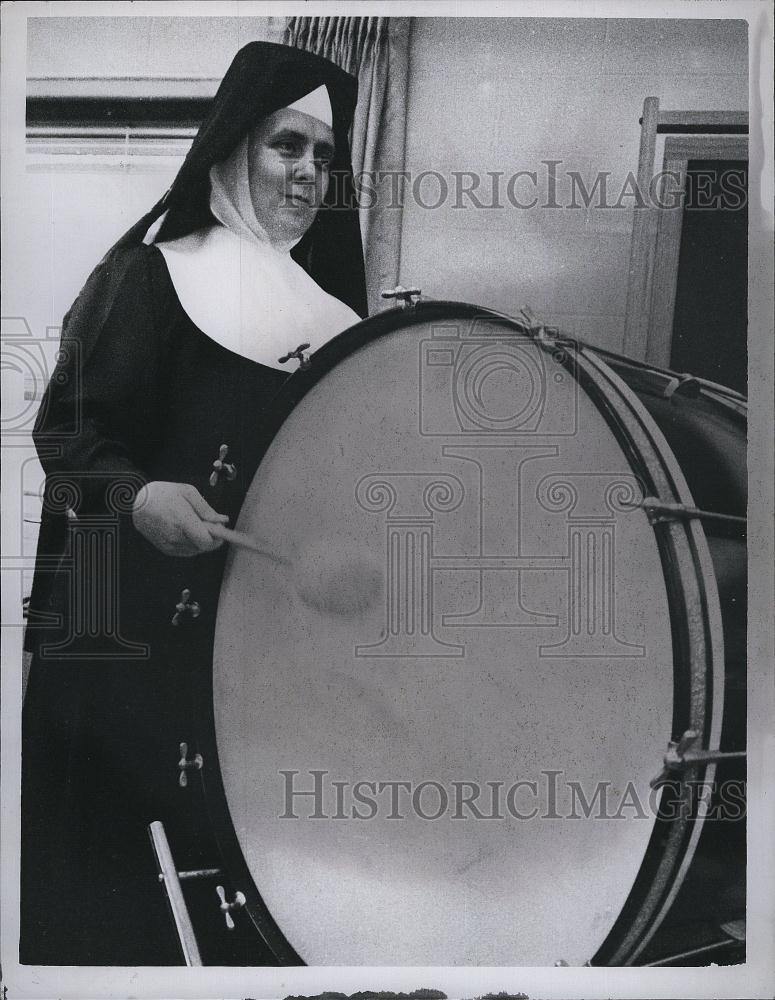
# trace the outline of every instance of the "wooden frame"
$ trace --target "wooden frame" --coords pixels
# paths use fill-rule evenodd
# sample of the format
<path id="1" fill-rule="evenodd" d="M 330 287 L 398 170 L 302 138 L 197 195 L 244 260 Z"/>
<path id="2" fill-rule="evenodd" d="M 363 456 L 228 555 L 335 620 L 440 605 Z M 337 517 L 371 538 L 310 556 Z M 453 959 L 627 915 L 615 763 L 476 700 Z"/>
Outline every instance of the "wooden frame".
<path id="1" fill-rule="evenodd" d="M 684 189 L 688 161 L 692 159 L 747 158 L 748 113 L 737 111 L 660 111 L 658 97 L 647 97 L 644 102 L 637 181 L 642 198 L 634 213 L 625 321 L 624 354 L 662 366 L 669 364 L 683 210 L 661 208 L 651 201 L 650 188 L 654 179 L 657 134 L 681 135 L 681 138 L 668 138 L 665 143 L 664 168 L 678 174 L 681 193 Z"/>

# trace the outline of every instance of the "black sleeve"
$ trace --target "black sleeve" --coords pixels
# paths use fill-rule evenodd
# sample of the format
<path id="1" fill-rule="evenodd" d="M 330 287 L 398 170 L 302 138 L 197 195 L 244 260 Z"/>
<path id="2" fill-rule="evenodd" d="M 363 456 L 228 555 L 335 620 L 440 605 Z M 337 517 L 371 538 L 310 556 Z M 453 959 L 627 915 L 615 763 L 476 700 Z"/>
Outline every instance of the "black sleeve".
<path id="1" fill-rule="evenodd" d="M 143 461 L 159 433 L 166 390 L 172 302 L 169 280 L 157 249 L 143 245 L 110 253 L 94 271 L 64 321 L 58 361 L 40 408 L 32 436 L 47 478 L 46 495 L 50 511 L 60 513 L 69 507 L 78 512 L 127 511 L 144 482 Z"/>

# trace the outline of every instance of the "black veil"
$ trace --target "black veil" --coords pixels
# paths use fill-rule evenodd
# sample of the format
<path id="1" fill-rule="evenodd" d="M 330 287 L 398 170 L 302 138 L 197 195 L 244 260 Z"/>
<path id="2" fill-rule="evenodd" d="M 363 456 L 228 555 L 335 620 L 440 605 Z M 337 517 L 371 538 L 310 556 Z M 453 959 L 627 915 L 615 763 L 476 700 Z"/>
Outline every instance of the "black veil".
<path id="1" fill-rule="evenodd" d="M 142 242 L 151 226 L 166 212 L 155 242 L 175 239 L 215 221 L 209 210 L 210 184 L 208 174 L 211 166 L 227 158 L 242 137 L 266 115 L 289 105 L 322 84 L 327 87 L 332 105 L 335 154 L 330 167 L 330 183 L 326 198 L 312 226 L 290 254 L 325 291 L 339 299 L 363 317 L 367 312 L 367 305 L 363 254 L 348 136 L 357 100 L 357 83 L 353 77 L 328 60 L 304 50 L 273 43 L 255 41 L 239 49 L 221 83 L 210 108 L 169 191 L 114 245 L 113 250 Z"/>

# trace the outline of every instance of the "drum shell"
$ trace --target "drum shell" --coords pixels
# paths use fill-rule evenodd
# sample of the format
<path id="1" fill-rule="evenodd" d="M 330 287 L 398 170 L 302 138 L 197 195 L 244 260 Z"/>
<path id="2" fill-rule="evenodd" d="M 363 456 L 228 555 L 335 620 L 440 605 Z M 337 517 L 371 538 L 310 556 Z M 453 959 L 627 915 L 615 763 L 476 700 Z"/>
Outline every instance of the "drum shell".
<path id="1" fill-rule="evenodd" d="M 709 813 L 722 818 L 704 823 L 691 866 L 673 895 L 669 911 L 638 961 L 666 963 L 673 954 L 688 953 L 679 964 L 744 962 L 745 938 L 733 941 L 721 927 L 737 921 L 744 929 L 746 908 L 746 760 L 734 759 L 717 764 L 709 781 Z M 653 418 L 684 473 L 694 503 L 699 509 L 745 518 L 747 509 L 747 410 L 744 399 L 717 386 L 681 377 L 689 393 L 673 391 L 680 378 L 676 374 L 652 371 L 625 358 L 606 357 L 609 364 L 628 385 Z M 706 519 L 703 524 L 719 593 L 724 645 L 724 705 L 719 747 L 722 752 L 745 752 L 747 741 L 747 546 L 744 526 Z M 676 737 L 680 735 L 680 724 L 676 725 Z M 608 958 L 604 949 L 599 958 Z"/>

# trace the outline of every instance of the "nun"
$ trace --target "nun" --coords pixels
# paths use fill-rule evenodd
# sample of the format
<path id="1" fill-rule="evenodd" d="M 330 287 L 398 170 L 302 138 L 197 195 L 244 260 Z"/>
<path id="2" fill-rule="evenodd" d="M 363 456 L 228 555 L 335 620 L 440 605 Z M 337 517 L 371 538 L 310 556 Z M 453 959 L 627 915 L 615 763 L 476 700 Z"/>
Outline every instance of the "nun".
<path id="1" fill-rule="evenodd" d="M 356 99 L 355 80 L 326 59 L 286 46 L 254 41 L 238 52 L 169 192 L 102 258 L 65 318 L 59 359 L 36 423 L 34 438 L 47 479 L 27 636 L 32 662 L 23 713 L 21 908 L 20 961 L 35 964 L 131 966 L 176 963 L 173 929 L 159 885 L 147 831 L 150 821 L 162 820 L 180 868 L 201 866 L 210 846 L 200 820 L 201 804 L 181 780 L 181 743 L 193 759 L 196 704 L 211 668 L 217 606 L 226 553 L 217 525 L 234 525 L 266 444 L 262 434 L 274 396 L 299 362 L 366 314 L 363 259 L 348 140 Z"/>

